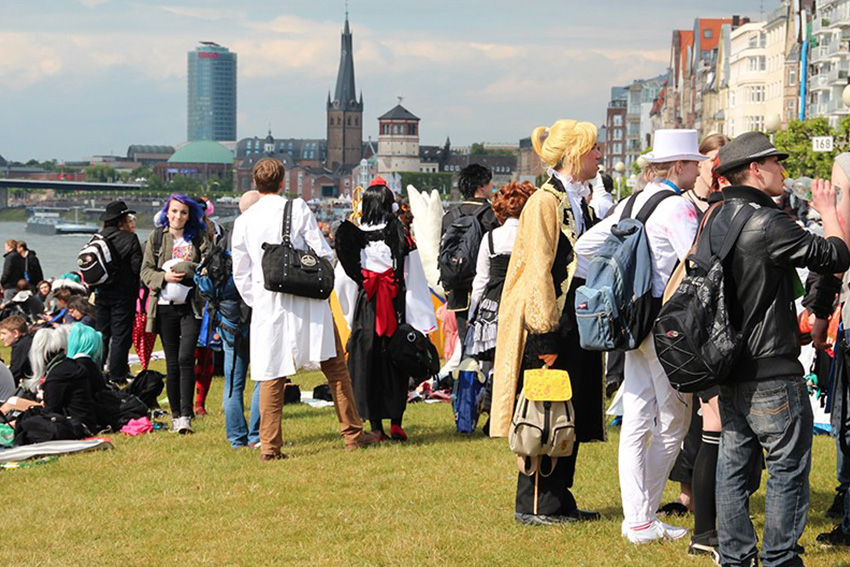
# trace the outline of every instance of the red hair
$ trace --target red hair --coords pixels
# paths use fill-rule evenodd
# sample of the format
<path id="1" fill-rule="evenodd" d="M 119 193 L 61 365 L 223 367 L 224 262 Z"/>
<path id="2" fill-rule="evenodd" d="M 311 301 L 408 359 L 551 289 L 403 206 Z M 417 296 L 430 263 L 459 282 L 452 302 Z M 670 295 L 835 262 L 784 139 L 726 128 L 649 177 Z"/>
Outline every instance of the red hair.
<path id="1" fill-rule="evenodd" d="M 495 196 L 493 204 L 493 210 L 500 223 L 504 223 L 507 218 L 519 218 L 520 214 L 528 199 L 537 189 L 530 181 L 524 181 L 521 183 L 511 182 L 498 190 Z"/>

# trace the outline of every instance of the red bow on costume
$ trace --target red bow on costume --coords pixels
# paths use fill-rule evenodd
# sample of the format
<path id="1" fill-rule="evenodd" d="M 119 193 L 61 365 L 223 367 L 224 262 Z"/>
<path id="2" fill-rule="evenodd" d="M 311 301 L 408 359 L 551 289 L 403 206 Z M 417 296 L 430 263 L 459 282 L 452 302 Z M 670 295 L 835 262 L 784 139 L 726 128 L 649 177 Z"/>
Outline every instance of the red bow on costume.
<path id="1" fill-rule="evenodd" d="M 394 273 L 392 269 L 379 273 L 363 269 L 363 286 L 369 301 L 375 296 L 375 329 L 378 336 L 391 337 L 397 328 L 397 322 L 393 300 L 398 292 L 398 286 L 395 280 Z"/>

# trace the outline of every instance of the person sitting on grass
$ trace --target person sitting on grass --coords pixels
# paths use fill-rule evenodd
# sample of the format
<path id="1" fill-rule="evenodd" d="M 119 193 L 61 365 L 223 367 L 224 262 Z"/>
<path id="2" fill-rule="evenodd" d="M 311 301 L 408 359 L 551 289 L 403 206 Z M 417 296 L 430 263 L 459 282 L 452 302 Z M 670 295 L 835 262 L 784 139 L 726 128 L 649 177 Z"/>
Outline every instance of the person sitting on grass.
<path id="1" fill-rule="evenodd" d="M 87 378 L 92 396 L 96 396 L 97 393 L 106 388 L 106 381 L 101 370 L 104 348 L 103 335 L 88 324 L 79 323 L 71 326 L 68 337 L 67 357 L 75 361 Z"/>
<path id="2" fill-rule="evenodd" d="M 72 323 L 82 323 L 91 327 L 96 327 L 96 321 L 94 308 L 87 299 L 81 296 L 74 296 L 69 300 L 67 305 L 68 313 L 72 319 Z"/>
<path id="3" fill-rule="evenodd" d="M 31 376 L 32 370 L 29 360 L 29 355 L 33 339 L 26 322 L 21 316 L 12 316 L 0 321 L 0 341 L 6 347 L 12 349 L 9 369 L 12 374 L 16 388 L 26 377 Z"/>
<path id="4" fill-rule="evenodd" d="M 42 402 L 16 398 L 4 405 L 3 414 L 12 409 L 23 411 L 35 406 L 43 406 L 46 412 L 64 415 L 79 421 L 90 431 L 96 430 L 97 425 L 95 405 L 86 368 L 65 354 L 68 347 L 70 327 L 62 326 L 56 328 L 41 328 L 34 336 L 30 357 L 34 372 L 33 377 L 24 384 L 31 390 L 40 390 Z"/>
<path id="5" fill-rule="evenodd" d="M 17 293 L 8 301 L 3 304 L 3 307 L 10 309 L 12 313 L 19 312 L 24 316 L 33 319 L 40 317 L 43 311 L 43 304 L 37 296 L 33 294 L 26 280 L 22 279 L 17 282 Z"/>
<path id="6" fill-rule="evenodd" d="M 55 310 L 45 317 L 48 323 L 55 325 L 68 324 L 74 322 L 68 310 L 68 303 L 74 295 L 69 289 L 62 288 L 54 292 L 54 297 L 56 304 Z"/>
<path id="7" fill-rule="evenodd" d="M 55 302 L 50 282 L 46 280 L 43 280 L 37 284 L 36 295 L 43 305 L 45 312 L 51 312 L 55 307 Z"/>

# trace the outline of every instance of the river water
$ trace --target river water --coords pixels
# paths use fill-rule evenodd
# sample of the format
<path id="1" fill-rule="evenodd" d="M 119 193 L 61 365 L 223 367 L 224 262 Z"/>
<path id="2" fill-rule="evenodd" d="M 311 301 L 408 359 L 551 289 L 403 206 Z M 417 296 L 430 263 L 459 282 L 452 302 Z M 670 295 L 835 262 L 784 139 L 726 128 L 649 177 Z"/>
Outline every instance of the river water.
<path id="1" fill-rule="evenodd" d="M 20 222 L 0 222 L 0 241 L 4 242 L 9 239 L 22 240 L 26 242 L 29 249 L 36 252 L 46 278 L 57 277 L 63 273 L 77 270 L 77 256 L 80 250 L 90 238 L 90 234 L 51 236 L 26 232 L 26 223 Z M 141 229 L 136 232 L 143 244 L 149 235 L 150 230 Z"/>

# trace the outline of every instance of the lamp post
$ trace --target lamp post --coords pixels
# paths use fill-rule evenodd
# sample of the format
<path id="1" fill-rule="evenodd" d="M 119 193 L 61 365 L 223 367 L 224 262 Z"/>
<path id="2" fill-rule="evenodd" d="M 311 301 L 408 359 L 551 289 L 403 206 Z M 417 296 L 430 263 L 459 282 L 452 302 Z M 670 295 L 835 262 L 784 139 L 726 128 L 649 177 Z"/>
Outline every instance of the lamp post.
<path id="1" fill-rule="evenodd" d="M 614 166 L 614 170 L 619 174 L 617 192 L 617 199 L 619 203 L 621 196 L 621 189 L 624 178 L 624 173 L 626 169 L 625 165 L 622 161 L 618 161 Z"/>
<path id="2" fill-rule="evenodd" d="M 771 144 L 775 143 L 774 142 L 774 133 L 781 129 L 782 121 L 782 117 L 778 114 L 772 114 L 766 118 L 765 123 L 765 127 L 769 135 Z"/>

